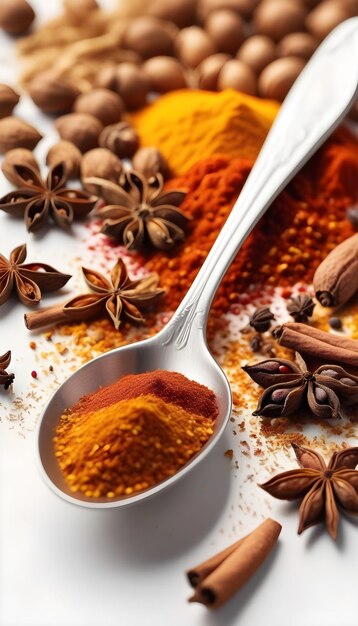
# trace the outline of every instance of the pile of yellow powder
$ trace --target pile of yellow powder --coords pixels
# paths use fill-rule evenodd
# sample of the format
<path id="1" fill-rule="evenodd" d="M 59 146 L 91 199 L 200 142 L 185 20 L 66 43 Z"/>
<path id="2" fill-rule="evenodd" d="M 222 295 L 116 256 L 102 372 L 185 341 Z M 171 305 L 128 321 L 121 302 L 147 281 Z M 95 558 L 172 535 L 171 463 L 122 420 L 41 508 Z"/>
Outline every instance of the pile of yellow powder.
<path id="1" fill-rule="evenodd" d="M 156 146 L 167 160 L 173 174 L 178 175 L 186 173 L 192 165 L 207 157 L 223 154 L 232 158 L 245 158 L 254 160 L 257 156 L 275 117 L 279 109 L 279 104 L 274 101 L 260 99 L 228 89 L 218 93 L 199 90 L 180 90 L 169 93 L 131 116 L 131 122 L 138 131 L 143 146 Z"/>
<path id="2" fill-rule="evenodd" d="M 178 405 L 167 402 L 151 394 L 124 400 L 90 412 L 66 413 L 61 417 L 54 440 L 55 455 L 72 492 L 82 492 L 87 497 L 99 498 L 103 497 L 112 498 L 123 495 L 128 495 L 148 488 L 162 481 L 175 473 L 197 453 L 213 433 L 214 420 L 188 412 Z"/>

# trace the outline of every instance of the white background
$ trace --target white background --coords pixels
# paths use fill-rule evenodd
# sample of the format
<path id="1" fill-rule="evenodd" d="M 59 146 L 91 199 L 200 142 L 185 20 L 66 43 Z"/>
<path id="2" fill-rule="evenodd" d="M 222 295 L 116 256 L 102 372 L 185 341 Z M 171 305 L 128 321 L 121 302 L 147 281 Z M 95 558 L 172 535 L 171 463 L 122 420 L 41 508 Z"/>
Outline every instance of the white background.
<path id="1" fill-rule="evenodd" d="M 0 625 L 5 626 L 231 626 L 256 626 L 261 623 L 270 626 L 357 626 L 357 576 L 358 530 L 354 521 L 342 518 L 339 539 L 335 544 L 320 526 L 298 537 L 296 533 L 298 519 L 296 506 L 274 500 L 257 488 L 256 483 L 268 479 L 269 471 L 255 459 L 242 456 L 239 441 L 246 438 L 244 432 L 234 436 L 232 423 L 211 455 L 187 479 L 150 501 L 126 510 L 89 510 L 69 505 L 50 492 L 41 480 L 36 467 L 34 425 L 47 397 L 69 372 L 60 363 L 53 378 L 45 375 L 43 363 L 27 345 L 32 338 L 22 323 L 24 308 L 13 300 L 0 309 L 0 354 L 11 347 L 13 354 L 12 369 L 16 375 L 13 395 L 0 394 Z M 211 613 L 200 605 L 190 605 L 185 601 L 191 593 L 183 572 L 251 530 L 268 514 L 281 522 L 283 529 L 277 549 L 245 588 L 221 610 Z M 14 246 L 27 241 L 30 259 L 50 263 L 64 271 L 73 271 L 74 258 L 81 254 L 79 240 L 53 228 L 40 237 L 29 236 L 22 223 L 0 213 L 0 249 L 6 256 Z M 11 40 L 0 34 L 0 82 L 14 82 Z M 40 115 L 29 101 L 25 99 L 16 112 L 45 131 L 51 129 L 51 122 Z M 56 12 L 59 1 L 32 0 L 41 19 Z M 295 466 L 293 459 L 277 455 L 277 461 L 288 468 Z M 52 140 L 50 135 L 36 151 L 41 155 Z M 223 453 L 233 447 L 235 460 L 230 461 Z M 1 195 L 9 189 L 9 184 L 1 178 Z M 37 382 L 29 376 L 32 369 L 40 371 Z M 14 398 L 21 399 L 23 410 L 14 406 Z M 43 346 L 41 336 L 34 338 Z M 19 424 L 20 411 L 24 420 Z"/>

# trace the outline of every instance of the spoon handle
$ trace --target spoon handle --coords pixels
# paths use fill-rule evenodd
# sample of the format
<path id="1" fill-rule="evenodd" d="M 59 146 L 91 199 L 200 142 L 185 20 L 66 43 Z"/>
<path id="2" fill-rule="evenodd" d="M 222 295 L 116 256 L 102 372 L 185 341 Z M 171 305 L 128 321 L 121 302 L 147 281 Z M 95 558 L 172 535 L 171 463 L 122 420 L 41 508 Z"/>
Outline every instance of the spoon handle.
<path id="1" fill-rule="evenodd" d="M 338 125 L 356 98 L 358 87 L 358 17 L 344 21 L 327 37 L 314 54 L 294 84 L 283 103 L 243 189 L 207 258 L 187 294 L 171 320 L 161 333 L 162 345 L 174 345 L 181 350 L 190 340 L 194 348 L 198 332 L 203 336 L 212 299 L 224 275 L 239 249 L 257 222 L 280 192 Z"/>

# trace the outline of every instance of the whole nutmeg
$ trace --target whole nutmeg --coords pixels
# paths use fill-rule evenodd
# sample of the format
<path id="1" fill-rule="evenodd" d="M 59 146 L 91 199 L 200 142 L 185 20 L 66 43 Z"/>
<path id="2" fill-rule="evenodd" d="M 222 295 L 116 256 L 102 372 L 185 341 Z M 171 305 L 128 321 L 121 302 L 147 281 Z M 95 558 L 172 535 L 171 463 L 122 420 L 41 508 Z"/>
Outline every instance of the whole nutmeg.
<path id="1" fill-rule="evenodd" d="M 30 83 L 27 88 L 30 95 L 35 104 L 45 113 L 50 114 L 64 113 L 71 111 L 74 101 L 80 92 L 76 87 L 68 82 L 64 79 L 56 76 L 49 72 L 44 72 L 35 77 Z"/>
<path id="2" fill-rule="evenodd" d="M 7 33 L 16 35 L 23 33 L 29 29 L 35 17 L 35 13 L 29 3 L 25 0 L 1 0 L 0 5 L 0 27 L 4 29 Z"/>
<path id="3" fill-rule="evenodd" d="M 296 56 L 307 60 L 311 57 L 318 45 L 317 41 L 311 34 L 303 32 L 299 32 L 295 33 L 291 33 L 285 36 L 279 43 L 277 47 L 277 52 L 279 57 Z"/>
<path id="4" fill-rule="evenodd" d="M 78 178 L 80 170 L 80 166 L 82 157 L 82 154 L 78 147 L 72 142 L 64 140 L 61 140 L 49 149 L 46 159 L 46 164 L 49 166 L 53 166 L 64 161 L 67 171 L 69 178 Z"/>
<path id="5" fill-rule="evenodd" d="M 270 63 L 275 60 L 277 56 L 275 43 L 268 37 L 264 35 L 254 35 L 247 39 L 241 46 L 237 54 L 237 58 L 247 65 L 250 66 L 257 75 Z"/>
<path id="6" fill-rule="evenodd" d="M 121 118 L 125 110 L 123 99 L 117 93 L 105 88 L 98 88 L 86 93 L 79 95 L 74 104 L 73 111 L 80 113 L 87 113 L 92 115 L 101 121 L 104 126 L 118 122 Z"/>
<path id="7" fill-rule="evenodd" d="M 182 65 L 173 57 L 159 56 L 148 60 L 142 65 L 143 69 L 149 80 L 151 92 L 163 93 L 187 87 L 187 82 L 184 69 Z"/>
<path id="8" fill-rule="evenodd" d="M 5 84 L 0 83 L 0 118 L 10 116 L 15 106 L 18 104 L 20 97 L 11 87 Z"/>
<path id="9" fill-rule="evenodd" d="M 154 56 L 169 55 L 173 52 L 173 40 L 178 30 L 173 23 L 158 19 L 150 16 L 145 16 L 132 19 L 123 31 L 121 46 L 126 49 L 132 50 L 137 53 L 144 59 L 150 58 Z"/>
<path id="10" fill-rule="evenodd" d="M 282 101 L 285 97 L 298 76 L 302 70 L 305 64 L 304 59 L 297 57 L 284 57 L 274 61 L 266 67 L 260 75 L 258 83 L 259 92 L 262 96 Z"/>
<path id="11" fill-rule="evenodd" d="M 229 59 L 223 66 L 219 74 L 217 84 L 218 90 L 222 90 L 227 88 L 231 88 L 250 95 L 256 95 L 257 87 L 255 74 L 249 66 L 236 59 Z"/>
<path id="12" fill-rule="evenodd" d="M 196 21 L 196 8 L 197 0 L 170 0 L 170 3 L 166 0 L 151 0 L 148 6 L 148 11 L 149 15 L 172 22 L 181 28 L 191 25 Z"/>
<path id="13" fill-rule="evenodd" d="M 260 0 L 199 0 L 198 5 L 198 13 L 199 19 L 204 21 L 211 12 L 220 9 L 230 9 L 246 19 L 250 19 L 255 8 L 258 4 Z"/>
<path id="14" fill-rule="evenodd" d="M 255 11 L 254 16 L 254 25 L 257 33 L 266 35 L 277 42 L 290 32 L 296 32 L 303 29 L 306 15 L 306 8 L 297 0 L 263 0 Z"/>
<path id="15" fill-rule="evenodd" d="M 31 151 L 25 148 L 15 148 L 7 152 L 2 163 L 2 171 L 4 175 L 11 183 L 15 185 L 19 182 L 17 174 L 14 169 L 14 165 L 19 165 L 17 164 L 28 166 L 39 172 L 38 162 Z"/>
<path id="16" fill-rule="evenodd" d="M 325 0 L 318 5 L 314 10 L 309 13 L 306 19 L 306 26 L 309 32 L 320 41 L 324 39 L 337 25 L 352 15 L 348 5 L 342 0 Z"/>
<path id="17" fill-rule="evenodd" d="M 99 190 L 97 186 L 93 184 L 85 182 L 85 179 L 92 177 L 97 177 L 112 181 L 117 183 L 120 175 L 123 170 L 122 164 L 119 158 L 111 151 L 105 148 L 96 148 L 83 155 L 81 163 L 81 179 L 84 187 L 91 193 L 98 195 Z"/>
<path id="18" fill-rule="evenodd" d="M 135 129 L 125 122 L 121 122 L 116 124 L 105 127 L 102 131 L 99 137 L 99 143 L 101 147 L 106 148 L 115 154 L 120 158 L 131 158 L 137 150 L 139 146 L 139 138 Z"/>
<path id="19" fill-rule="evenodd" d="M 196 78 L 197 80 L 197 84 L 200 89 L 214 91 L 217 89 L 217 82 L 218 76 L 222 68 L 226 61 L 230 60 L 230 55 L 222 53 L 217 53 L 206 58 L 197 68 Z"/>
<path id="20" fill-rule="evenodd" d="M 176 54 L 181 62 L 186 66 L 193 68 L 197 67 L 205 58 L 215 53 L 216 51 L 215 47 L 208 34 L 204 30 L 197 26 L 192 26 L 181 30 L 176 38 L 175 43 Z"/>
<path id="21" fill-rule="evenodd" d="M 211 12 L 203 25 L 211 40 L 216 47 L 218 51 L 231 54 L 235 54 L 241 44 L 245 38 L 244 23 L 240 15 L 227 9 L 222 9 Z"/>
<path id="22" fill-rule="evenodd" d="M 102 123 L 98 119 L 91 115 L 83 113 L 71 113 L 56 119 L 55 126 L 61 138 L 75 144 L 81 152 L 85 152 L 93 148 L 98 146 L 98 139 L 103 127 Z"/>
<path id="23" fill-rule="evenodd" d="M 144 71 L 139 67 L 133 63 L 126 62 L 119 65 L 105 68 L 100 74 L 98 80 L 98 85 L 116 92 L 123 98 L 125 105 L 128 109 L 134 109 L 139 108 L 145 105 L 148 93 L 150 88 L 149 81 Z"/>
<path id="24" fill-rule="evenodd" d="M 132 160 L 132 165 L 133 169 L 140 172 L 147 178 L 149 178 L 159 173 L 166 179 L 169 175 L 169 167 L 164 157 L 158 149 L 154 147 L 143 147 L 136 152 Z"/>
<path id="25" fill-rule="evenodd" d="M 37 129 L 20 119 L 11 116 L 0 119 L 0 153 L 5 153 L 15 148 L 26 148 L 30 150 L 33 150 L 37 144 L 42 138 L 42 136 Z"/>

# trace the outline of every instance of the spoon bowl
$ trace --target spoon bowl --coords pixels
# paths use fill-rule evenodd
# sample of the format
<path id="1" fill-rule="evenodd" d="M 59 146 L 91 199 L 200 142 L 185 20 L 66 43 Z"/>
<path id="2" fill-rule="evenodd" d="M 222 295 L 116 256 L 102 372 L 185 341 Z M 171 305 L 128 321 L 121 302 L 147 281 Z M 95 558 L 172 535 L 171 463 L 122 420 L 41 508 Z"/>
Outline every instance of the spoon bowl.
<path id="1" fill-rule="evenodd" d="M 209 353 L 205 336 L 206 322 L 212 300 L 225 273 L 240 247 L 257 222 L 279 193 L 337 126 L 355 101 L 358 88 L 358 18 L 350 18 L 335 28 L 320 46 L 306 65 L 284 101 L 244 187 L 217 239 L 189 291 L 168 325 L 155 337 L 105 354 L 88 363 L 71 376 L 54 394 L 44 411 L 38 427 L 38 448 L 41 471 L 48 485 L 58 494 L 68 501 L 92 508 L 108 508 L 133 504 L 160 492 L 187 474 L 207 455 L 218 440 L 230 416 L 232 400 L 229 384 L 222 370 Z M 116 381 L 121 376 L 153 371 L 159 369 L 179 372 L 211 389 L 215 393 L 219 409 L 214 433 L 198 454 L 170 478 L 138 494 L 111 499 L 90 499 L 81 494 L 73 494 L 66 485 L 54 454 L 53 439 L 59 419 L 64 410 L 74 405 L 80 398 Z"/>
<path id="2" fill-rule="evenodd" d="M 230 386 L 224 373 L 213 358 L 204 344 L 189 359 L 187 352 L 179 352 L 171 346 L 162 346 L 165 336 L 162 331 L 155 337 L 114 350 L 98 357 L 83 366 L 64 382 L 51 398 L 41 418 L 38 435 L 38 451 L 40 463 L 40 470 L 46 483 L 59 495 L 70 502 L 91 508 L 110 508 L 133 504 L 157 494 L 191 471 L 209 452 L 218 440 L 226 425 L 231 412 L 232 402 Z M 137 374 L 162 369 L 178 372 L 204 385 L 214 391 L 219 409 L 219 413 L 215 423 L 213 434 L 200 451 L 174 475 L 150 488 L 135 495 L 120 496 L 112 499 L 86 497 L 83 492 L 72 493 L 54 455 L 53 440 L 60 417 L 64 410 L 72 406 L 84 395 L 91 394 L 99 388 L 113 383 L 121 377 L 131 374 Z M 201 333 L 197 339 L 203 338 Z"/>

